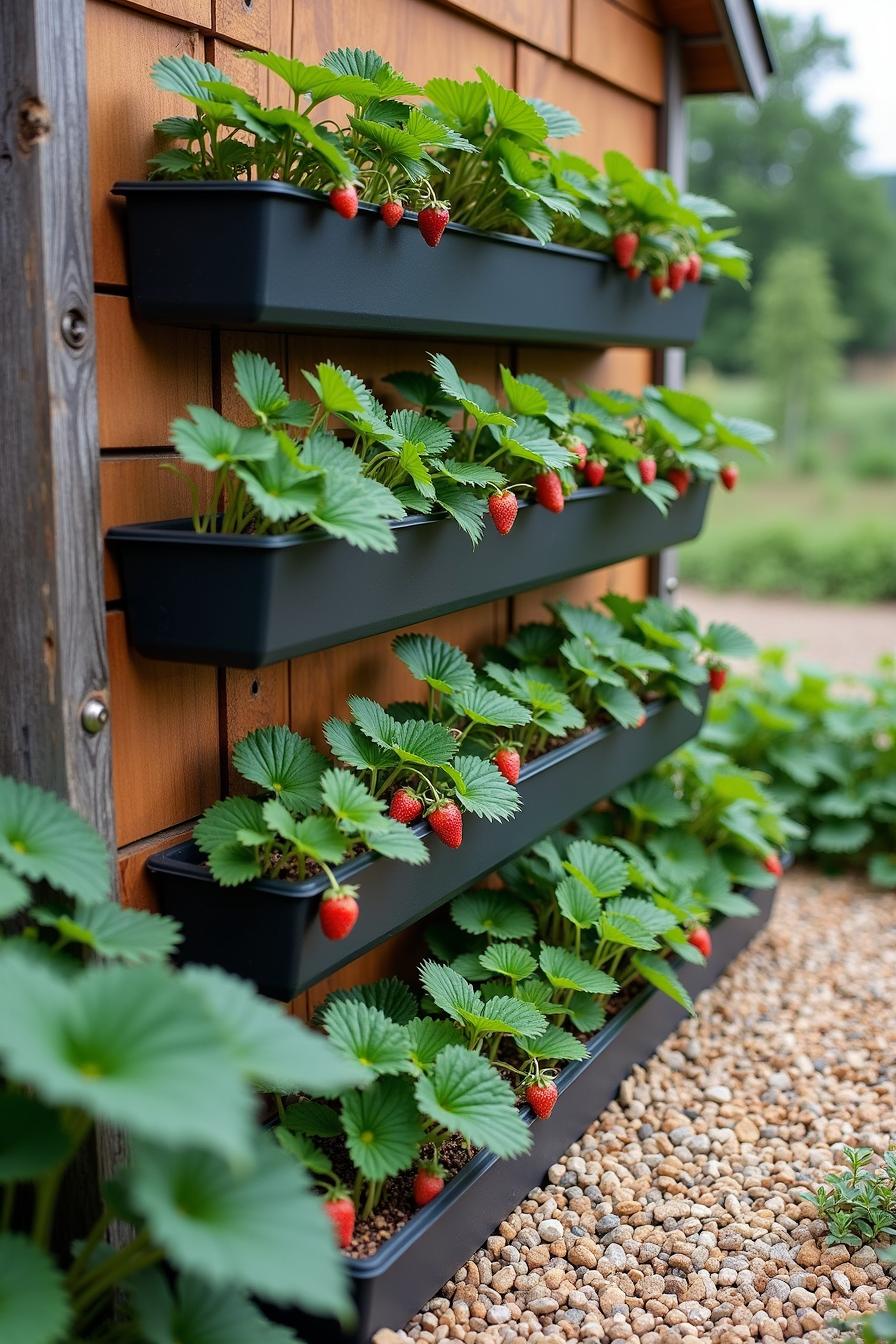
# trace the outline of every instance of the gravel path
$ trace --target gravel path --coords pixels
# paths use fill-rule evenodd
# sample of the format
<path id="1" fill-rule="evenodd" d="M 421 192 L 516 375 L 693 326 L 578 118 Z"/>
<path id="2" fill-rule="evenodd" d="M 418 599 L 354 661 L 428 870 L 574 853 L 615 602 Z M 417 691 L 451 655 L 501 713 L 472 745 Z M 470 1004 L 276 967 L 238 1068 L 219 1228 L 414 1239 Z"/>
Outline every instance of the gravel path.
<path id="1" fill-rule="evenodd" d="M 823 1320 L 877 1308 L 890 1278 L 873 1250 L 825 1245 L 825 1228 L 799 1193 L 836 1167 L 838 1145 L 862 1143 L 881 1153 L 896 1139 L 893 1003 L 896 999 L 896 900 L 847 881 L 824 879 L 807 870 L 788 875 L 770 927 L 698 1001 L 698 1020 L 685 1023 L 645 1066 L 625 1080 L 617 1100 L 548 1172 L 548 1185 L 534 1190 L 430 1303 L 400 1332 L 378 1331 L 374 1344 L 458 1340 L 470 1344 L 545 1344 L 565 1340 L 640 1340 L 642 1344 L 740 1344 L 751 1339 L 824 1341 Z"/>
<path id="2" fill-rule="evenodd" d="M 759 646 L 780 645 L 793 647 L 801 661 L 819 663 L 841 674 L 866 674 L 872 672 L 879 656 L 896 652 L 896 603 L 853 605 L 771 595 L 760 595 L 741 592 L 723 593 L 682 585 L 677 595 L 679 602 L 692 608 L 704 623 L 715 620 L 732 622 L 749 632 Z"/>

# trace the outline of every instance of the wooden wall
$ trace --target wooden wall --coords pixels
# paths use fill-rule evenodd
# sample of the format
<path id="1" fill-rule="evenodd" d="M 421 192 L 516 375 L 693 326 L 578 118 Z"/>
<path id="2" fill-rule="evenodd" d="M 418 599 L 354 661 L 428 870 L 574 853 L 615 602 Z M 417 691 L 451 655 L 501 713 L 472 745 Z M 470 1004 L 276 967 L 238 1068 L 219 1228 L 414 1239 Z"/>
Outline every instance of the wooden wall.
<path id="1" fill-rule="evenodd" d="M 185 512 L 183 487 L 159 465 L 165 460 L 168 423 L 189 402 L 210 403 L 235 414 L 229 376 L 232 350 L 254 348 L 277 360 L 297 396 L 301 367 L 331 357 L 369 380 L 400 368 L 425 367 L 426 342 L 384 338 L 201 332 L 134 323 L 129 310 L 120 205 L 108 193 L 114 180 L 145 177 L 145 160 L 154 151 L 152 122 L 184 108 L 177 98 L 154 89 L 148 69 L 159 56 L 186 52 L 212 61 L 242 81 L 266 74 L 232 57 L 236 46 L 272 48 L 314 63 L 331 46 L 375 46 L 402 72 L 421 83 L 437 73 L 467 79 L 477 64 L 526 95 L 538 95 L 571 109 L 583 123 L 580 152 L 595 158 L 611 147 L 623 150 L 644 166 L 654 162 L 663 85 L 663 38 L 653 0 L 143 0 L 87 0 L 90 142 L 98 335 L 101 472 L 104 525 L 161 518 Z M 385 700 L 407 695 L 409 678 L 390 653 L 387 634 L 253 673 L 145 661 L 128 647 L 115 567 L 106 563 L 115 797 L 123 901 L 150 905 L 151 891 L 142 866 L 150 853 L 187 834 L 196 816 L 229 786 L 229 749 L 251 727 L 284 721 L 319 740 L 319 724 L 356 691 Z M 500 362 L 573 384 L 578 380 L 638 390 L 651 376 L 651 357 L 644 351 L 583 352 L 440 343 L 466 376 L 494 387 Z M 503 637 L 515 622 L 539 617 L 542 600 L 561 590 L 583 601 L 614 587 L 638 595 L 647 585 L 647 563 L 640 560 L 555 587 L 431 621 L 426 628 L 475 652 L 480 644 Z M 371 978 L 397 965 L 412 930 L 336 978 Z M 293 1006 L 302 1014 L 322 996 L 320 986 Z"/>

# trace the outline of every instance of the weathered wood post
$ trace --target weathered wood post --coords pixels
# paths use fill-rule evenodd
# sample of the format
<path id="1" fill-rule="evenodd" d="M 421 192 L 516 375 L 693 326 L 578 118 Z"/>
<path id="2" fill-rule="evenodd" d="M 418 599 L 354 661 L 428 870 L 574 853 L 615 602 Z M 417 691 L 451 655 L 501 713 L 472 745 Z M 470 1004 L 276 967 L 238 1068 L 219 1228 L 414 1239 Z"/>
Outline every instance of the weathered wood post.
<path id="1" fill-rule="evenodd" d="M 107 683 L 99 495 L 83 0 L 5 0 L 0 13 L 0 84 L 4 119 L 0 152 L 0 463 L 0 770 L 60 793 L 114 845 L 109 736 L 105 700 Z"/>

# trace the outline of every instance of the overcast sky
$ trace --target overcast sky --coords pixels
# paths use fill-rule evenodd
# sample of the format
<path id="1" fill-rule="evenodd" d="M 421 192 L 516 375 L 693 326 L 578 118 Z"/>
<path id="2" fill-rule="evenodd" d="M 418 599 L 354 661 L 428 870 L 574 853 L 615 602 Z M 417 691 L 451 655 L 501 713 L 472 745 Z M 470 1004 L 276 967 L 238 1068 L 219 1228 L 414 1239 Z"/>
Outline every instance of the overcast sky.
<path id="1" fill-rule="evenodd" d="M 859 109 L 858 137 L 865 144 L 856 166 L 869 171 L 896 172 L 896 14 L 896 0 L 760 0 L 761 8 L 777 13 L 788 13 L 802 18 L 820 15 L 829 31 L 848 38 L 853 69 L 845 72 L 833 72 L 819 79 L 814 101 L 820 111 L 842 102 L 854 103 Z"/>

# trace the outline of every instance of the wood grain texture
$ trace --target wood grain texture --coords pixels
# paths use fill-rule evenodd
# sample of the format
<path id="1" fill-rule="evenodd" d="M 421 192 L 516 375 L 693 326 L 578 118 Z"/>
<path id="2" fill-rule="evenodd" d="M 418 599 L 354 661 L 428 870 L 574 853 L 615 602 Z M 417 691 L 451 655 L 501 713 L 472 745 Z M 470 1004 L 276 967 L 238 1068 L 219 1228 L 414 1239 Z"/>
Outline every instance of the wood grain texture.
<path id="1" fill-rule="evenodd" d="M 662 27 L 664 22 L 657 0 L 611 0 L 617 7 L 628 12 L 658 28 Z"/>
<path id="2" fill-rule="evenodd" d="M 207 29 L 212 28 L 212 0 L 113 0 L 122 6 L 163 18 L 174 20 L 182 24 Z"/>
<path id="3" fill-rule="evenodd" d="M 113 724 L 113 780 L 116 806 L 118 844 L 127 844 L 180 824 L 196 816 L 220 796 L 217 675 L 215 669 L 146 659 L 128 647 L 123 612 L 110 612 L 107 619 L 110 672 L 110 705 Z"/>
<path id="4" fill-rule="evenodd" d="M 617 348 L 601 352 L 573 349 L 521 347 L 516 351 L 515 368 L 518 373 L 539 373 L 574 394 L 585 385 L 607 389 L 616 388 L 639 394 L 652 377 L 652 359 L 650 351 L 625 348 Z"/>
<path id="5" fill-rule="evenodd" d="M 154 853 L 187 840 L 191 836 L 192 826 L 174 828 L 152 837 L 121 848 L 118 853 L 118 890 L 120 903 L 125 906 L 156 912 L 158 907 L 151 879 L 145 866 L 147 861 Z"/>
<path id="6" fill-rule="evenodd" d="M 619 88 L 595 78 L 531 47 L 519 44 L 517 60 L 517 89 L 526 96 L 538 96 L 569 109 L 580 119 L 583 133 L 568 144 L 572 150 L 598 162 L 607 149 L 617 149 L 627 154 L 642 167 L 655 162 L 657 111 L 651 104 Z"/>
<path id="7" fill-rule="evenodd" d="M 241 669 L 228 669 L 224 671 L 221 692 L 226 758 L 224 765 L 226 791 L 238 793 L 257 792 L 257 787 L 247 783 L 232 767 L 231 756 L 234 745 L 256 728 L 279 724 L 288 724 L 290 720 L 290 668 L 288 663 L 281 663 L 252 671 Z"/>
<path id="8" fill-rule="evenodd" d="M 214 0 L 214 29 L 216 34 L 237 43 L 266 50 L 272 49 L 272 9 L 278 0 Z"/>
<path id="9" fill-rule="evenodd" d="M 497 0 L 441 0 L 445 4 L 470 14 L 486 23 L 542 49 L 564 58 L 571 56 L 571 0 Z"/>
<path id="10" fill-rule="evenodd" d="M 83 132 L 86 114 L 85 41 L 82 6 L 75 0 L 8 0 L 3 10 L 0 70 L 3 116 L 3 188 L 0 192 L 0 291 L 4 299 L 0 349 L 0 393 L 3 409 L 3 521 L 0 544 L 4 581 L 0 588 L 0 628 L 3 632 L 3 714 L 0 735 L 0 771 L 36 783 L 63 796 L 109 840 L 115 835 L 110 779 L 110 731 L 91 736 L 80 725 L 81 703 L 90 694 L 105 695 L 108 675 L 102 596 L 95 360 L 87 148 Z M 76 313 L 86 335 L 77 349 L 61 338 L 65 313 Z"/>
<path id="11" fill-rule="evenodd" d="M 168 445 L 170 421 L 185 414 L 187 404 L 211 404 L 212 392 L 212 344 L 210 332 L 134 322 L 127 299 L 120 295 L 97 294 L 96 299 L 100 447 L 105 449 L 158 448 Z"/>
<path id="12" fill-rule="evenodd" d="M 376 47 L 406 77 L 421 83 L 437 75 L 460 79 L 474 78 L 474 66 L 481 65 L 501 83 L 513 84 L 514 41 L 444 7 L 421 0 L 327 0 L 327 4 L 307 3 L 295 6 L 293 25 L 293 55 L 311 64 L 327 51 L 340 46 Z M 544 0 L 533 0 L 533 7 L 539 6 Z M 370 22 L 375 12 L 376 24 Z"/>
<path id="13" fill-rule="evenodd" d="M 657 104 L 662 103 L 664 95 L 663 40 L 660 33 L 630 13 L 607 0 L 573 0 L 573 30 L 572 49 L 574 62 L 610 83 Z"/>
<path id="14" fill-rule="evenodd" d="M 188 516 L 192 506 L 189 489 L 185 481 L 171 471 L 163 469 L 163 464 L 177 462 L 176 455 L 159 453 L 148 456 L 136 455 L 116 456 L 104 455 L 100 463 L 101 511 L 103 534 L 111 527 L 128 523 L 158 521 Z M 105 598 L 113 602 L 121 596 L 120 579 L 108 545 L 104 557 Z M 179 463 L 178 468 L 196 483 L 201 504 L 207 502 L 210 490 L 211 475 L 200 467 Z"/>
<path id="15" fill-rule="evenodd" d="M 157 89 L 150 79 L 150 68 L 160 56 L 188 54 L 202 59 L 205 50 L 198 32 L 101 0 L 87 0 L 88 121 L 95 277 L 99 283 L 125 284 L 126 276 L 121 202 L 109 194 L 115 180 L 142 180 L 147 176 L 146 162 L 158 149 L 152 125 L 163 116 L 185 113 L 185 100 Z"/>

